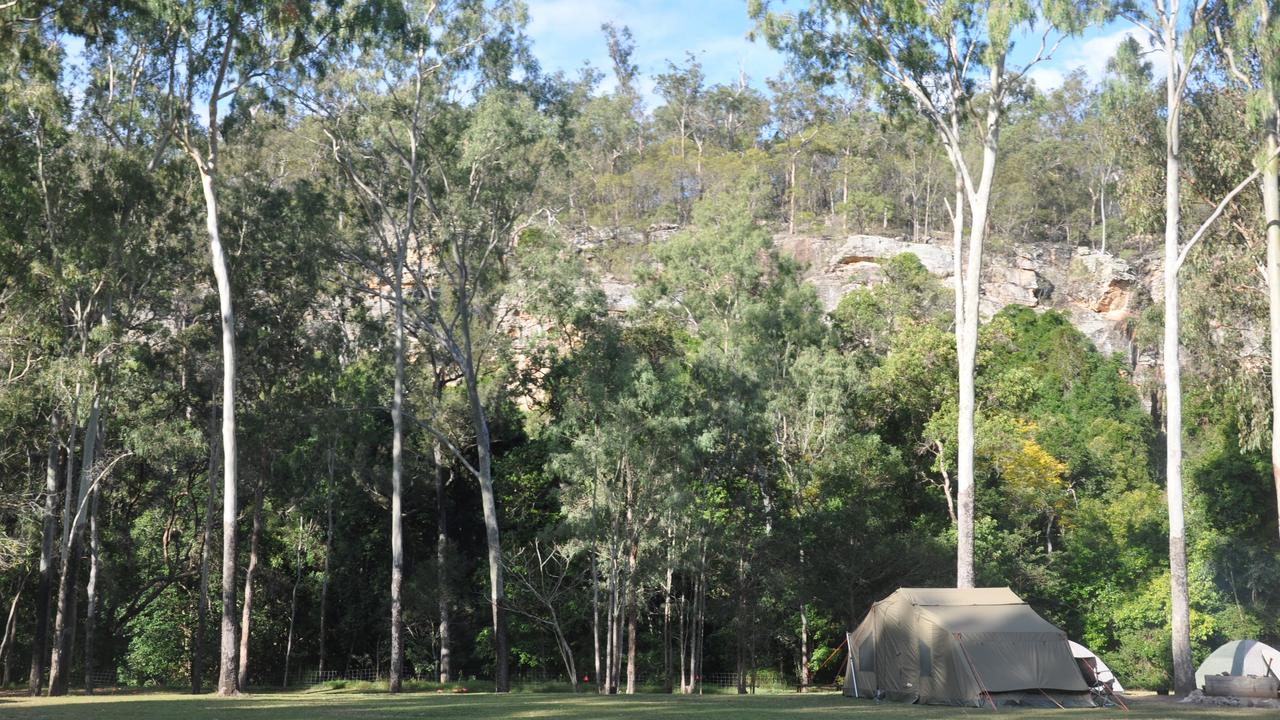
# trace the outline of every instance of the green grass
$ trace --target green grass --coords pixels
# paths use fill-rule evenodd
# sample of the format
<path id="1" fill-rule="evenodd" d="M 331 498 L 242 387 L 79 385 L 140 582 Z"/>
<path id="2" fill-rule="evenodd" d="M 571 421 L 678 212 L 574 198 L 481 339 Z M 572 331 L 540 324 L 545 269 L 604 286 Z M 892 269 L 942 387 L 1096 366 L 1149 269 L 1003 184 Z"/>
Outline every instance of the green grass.
<path id="1" fill-rule="evenodd" d="M 1006 708 L 995 714 L 985 709 L 909 706 L 848 699 L 834 693 L 742 696 L 724 695 L 697 697 L 646 695 L 603 697 L 593 695 L 408 693 L 396 696 L 338 690 L 250 695 L 234 698 L 148 693 L 50 699 L 0 698 L 0 719 L 133 720 L 169 719 L 186 720 L 324 720 L 330 718 L 420 718 L 450 720 L 485 720 L 505 718 L 565 718 L 571 720 L 659 719 L 760 720 L 767 718 L 900 718 L 904 720 L 993 717 L 1006 720 L 1028 718 L 1148 719 L 1165 718 L 1248 718 L 1275 717 L 1275 710 L 1206 708 L 1154 698 L 1135 698 L 1130 713 L 1117 710 L 1014 710 Z"/>

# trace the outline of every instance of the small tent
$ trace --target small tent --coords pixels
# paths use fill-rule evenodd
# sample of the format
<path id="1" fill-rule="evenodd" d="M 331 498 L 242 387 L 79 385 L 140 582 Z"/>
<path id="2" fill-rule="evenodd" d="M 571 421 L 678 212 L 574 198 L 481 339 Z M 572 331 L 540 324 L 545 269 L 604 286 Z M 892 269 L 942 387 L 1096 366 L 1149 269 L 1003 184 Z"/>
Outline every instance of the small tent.
<path id="1" fill-rule="evenodd" d="M 1225 675 L 1240 676 L 1251 675 L 1261 677 L 1267 675 L 1269 660 L 1271 672 L 1280 677 L 1280 651 L 1264 643 L 1255 640 L 1248 639 L 1229 642 L 1219 647 L 1204 660 L 1196 671 L 1196 687 L 1204 688 L 1206 675 Z"/>
<path id="2" fill-rule="evenodd" d="M 990 704 L 1092 705 L 1088 689 L 1073 657 L 1065 633 L 1041 617 L 1008 588 L 943 589 L 902 588 L 873 606 L 859 627 L 848 636 L 851 661 L 846 672 L 845 695 L 886 698 L 907 702 L 978 706 Z"/>
<path id="3" fill-rule="evenodd" d="M 1073 641 L 1069 641 L 1073 657 L 1080 663 L 1084 663 L 1088 668 L 1090 673 L 1100 682 L 1104 684 L 1109 684 L 1110 690 L 1115 693 L 1124 693 L 1125 691 L 1123 687 L 1109 667 L 1094 653 L 1084 646 Z"/>

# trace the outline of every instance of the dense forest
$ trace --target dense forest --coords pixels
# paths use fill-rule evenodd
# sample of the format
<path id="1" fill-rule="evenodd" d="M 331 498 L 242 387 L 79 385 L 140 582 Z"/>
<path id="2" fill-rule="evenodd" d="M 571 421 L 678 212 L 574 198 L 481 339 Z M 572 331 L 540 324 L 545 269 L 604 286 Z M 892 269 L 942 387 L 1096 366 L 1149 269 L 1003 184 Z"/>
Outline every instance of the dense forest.
<path id="1" fill-rule="evenodd" d="M 502 691 L 523 679 L 571 684 L 575 690 L 697 692 L 715 676 L 732 685 L 829 683 L 841 669 L 836 649 L 873 603 L 900 586 L 1007 585 L 1107 661 L 1129 687 L 1186 690 L 1192 663 L 1229 638 L 1280 639 L 1280 440 L 1272 400 L 1280 391 L 1280 202 L 1277 185 L 1280 31 L 1275 0 L 1197 0 L 1192 4 L 817 0 L 800 12 L 750 3 L 756 38 L 789 59 L 778 77 L 712 82 L 694 52 L 645 78 L 627 27 L 602 26 L 612 65 L 568 74 L 539 68 L 519 0 L 300 0 L 0 1 L 0 583 L 3 683 L 53 695 L 117 683 L 224 692 L 363 676 L 402 685 L 477 679 Z M 1131 352 L 1104 355 L 1062 313 L 1015 306 L 980 313 L 983 258 L 1013 244 L 1091 250 L 1157 267 L 1125 323 Z M 881 261 L 879 281 L 851 290 L 828 312 L 778 238 L 864 233 L 953 247 L 955 273 L 944 282 L 908 253 Z M 1102 23 L 1135 28 L 1097 79 L 1079 71 L 1043 89 L 1032 78 L 1059 38 Z M 604 279 L 631 288 L 625 309 L 604 290 Z"/>

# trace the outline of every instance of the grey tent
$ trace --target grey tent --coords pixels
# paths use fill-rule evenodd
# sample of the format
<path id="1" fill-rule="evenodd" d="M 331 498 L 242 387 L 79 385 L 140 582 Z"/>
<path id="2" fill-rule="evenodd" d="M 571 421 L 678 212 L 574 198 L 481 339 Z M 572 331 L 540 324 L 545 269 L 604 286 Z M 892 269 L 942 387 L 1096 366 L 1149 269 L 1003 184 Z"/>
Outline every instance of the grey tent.
<path id="1" fill-rule="evenodd" d="M 978 706 L 990 703 L 1092 706 L 1088 688 L 1071 653 L 1065 633 L 1041 617 L 1008 588 L 902 588 L 873 606 L 857 629 L 848 636 L 851 659 L 846 672 L 845 695 L 886 698 L 908 702 Z"/>
<path id="2" fill-rule="evenodd" d="M 1280 676 L 1280 651 L 1264 643 L 1250 639 L 1229 642 L 1219 647 L 1204 660 L 1196 671 L 1196 687 L 1204 688 L 1206 676 L 1223 674 L 1237 676 L 1253 675 L 1261 677 L 1267 675 L 1269 669 L 1271 673 Z"/>

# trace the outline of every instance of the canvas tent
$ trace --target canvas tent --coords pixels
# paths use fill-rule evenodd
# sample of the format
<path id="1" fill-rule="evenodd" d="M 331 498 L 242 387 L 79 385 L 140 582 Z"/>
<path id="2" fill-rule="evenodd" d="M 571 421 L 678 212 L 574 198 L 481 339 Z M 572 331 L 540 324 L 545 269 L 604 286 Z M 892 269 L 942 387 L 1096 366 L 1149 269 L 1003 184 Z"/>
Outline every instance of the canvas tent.
<path id="1" fill-rule="evenodd" d="M 1065 633 L 1042 618 L 1008 588 L 945 589 L 903 588 L 873 606 L 857 629 L 849 635 L 850 659 L 846 673 L 846 696 L 881 697 L 908 702 L 978 706 L 990 704 L 1092 705 L 1088 689 L 1073 657 Z"/>
<path id="2" fill-rule="evenodd" d="M 1099 657 L 1086 647 L 1073 641 L 1069 641 L 1072 654 L 1078 663 L 1083 662 L 1088 664 L 1091 672 L 1095 675 L 1098 681 L 1105 684 L 1109 683 L 1110 690 L 1115 693 L 1124 693 L 1125 691 L 1123 687 L 1109 667 Z"/>
<path id="3" fill-rule="evenodd" d="M 1219 647 L 1204 660 L 1196 671 L 1196 679 L 1197 687 L 1204 688 L 1206 676 L 1226 674 L 1236 676 L 1252 675 L 1261 677 L 1267 675 L 1268 661 L 1273 674 L 1280 676 L 1280 652 L 1266 644 L 1255 640 L 1247 639 L 1229 642 Z"/>

